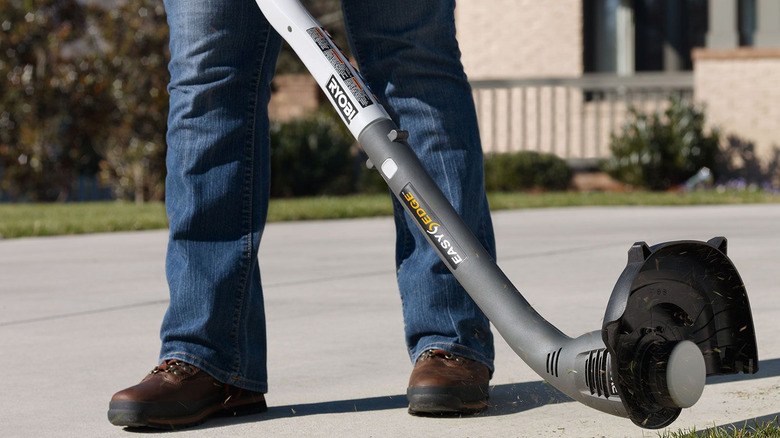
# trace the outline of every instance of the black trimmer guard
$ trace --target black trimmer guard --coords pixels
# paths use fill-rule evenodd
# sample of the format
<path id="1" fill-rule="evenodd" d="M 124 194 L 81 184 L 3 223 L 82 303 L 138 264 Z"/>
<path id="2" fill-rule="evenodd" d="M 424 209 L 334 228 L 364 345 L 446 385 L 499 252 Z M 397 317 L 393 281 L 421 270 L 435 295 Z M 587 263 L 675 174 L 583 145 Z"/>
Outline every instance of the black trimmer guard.
<path id="1" fill-rule="evenodd" d="M 681 341 L 692 341 L 702 351 L 707 375 L 733 374 L 738 372 L 753 373 L 758 372 L 758 357 L 753 322 L 745 287 L 735 267 L 726 255 L 727 241 L 722 236 L 706 241 L 674 241 L 650 247 L 643 242 L 635 243 L 629 251 L 628 262 L 613 291 L 606 311 L 602 333 L 603 339 L 611 355 L 613 369 L 617 370 L 617 390 L 632 421 L 642 428 L 664 428 L 676 419 L 681 410 L 670 398 L 662 372 L 668 351 Z M 657 365 L 649 368 L 648 363 Z"/>

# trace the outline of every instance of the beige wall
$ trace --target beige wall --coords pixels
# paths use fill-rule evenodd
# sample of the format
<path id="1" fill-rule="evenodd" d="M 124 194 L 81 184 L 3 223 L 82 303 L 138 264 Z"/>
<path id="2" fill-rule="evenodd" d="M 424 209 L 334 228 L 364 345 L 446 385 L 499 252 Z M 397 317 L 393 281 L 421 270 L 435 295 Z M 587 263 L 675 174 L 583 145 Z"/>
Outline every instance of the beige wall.
<path id="1" fill-rule="evenodd" d="M 696 101 L 704 103 L 710 126 L 719 126 L 725 135 L 735 135 L 741 139 L 755 144 L 756 152 L 765 162 L 770 158 L 774 147 L 780 147 L 780 48 L 772 49 L 760 49 L 743 48 L 734 50 L 694 50 L 694 92 Z"/>
<path id="2" fill-rule="evenodd" d="M 274 121 L 287 121 L 302 117 L 313 112 L 319 108 L 321 93 L 318 85 L 311 75 L 307 74 L 285 74 L 275 76 L 272 85 L 273 89 L 272 96 L 269 106 L 269 118 Z"/>
<path id="3" fill-rule="evenodd" d="M 582 0 L 556 0 L 552 1 L 534 0 L 459 0 L 456 9 L 456 23 L 463 64 L 470 79 L 579 76 L 583 73 L 582 52 L 583 43 L 582 30 Z"/>

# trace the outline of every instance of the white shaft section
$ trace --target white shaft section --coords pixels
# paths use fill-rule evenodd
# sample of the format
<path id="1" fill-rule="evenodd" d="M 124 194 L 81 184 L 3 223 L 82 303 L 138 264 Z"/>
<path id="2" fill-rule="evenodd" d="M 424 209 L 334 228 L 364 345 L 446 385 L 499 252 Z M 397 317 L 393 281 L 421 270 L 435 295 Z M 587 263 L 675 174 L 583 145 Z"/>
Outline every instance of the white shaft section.
<path id="1" fill-rule="evenodd" d="M 379 103 L 357 70 L 333 41 L 330 36 L 297 0 L 255 0 L 272 27 L 286 40 L 302 61 L 331 102 L 354 137 L 357 138 L 364 128 L 372 122 L 381 119 L 389 119 L 388 115 Z"/>

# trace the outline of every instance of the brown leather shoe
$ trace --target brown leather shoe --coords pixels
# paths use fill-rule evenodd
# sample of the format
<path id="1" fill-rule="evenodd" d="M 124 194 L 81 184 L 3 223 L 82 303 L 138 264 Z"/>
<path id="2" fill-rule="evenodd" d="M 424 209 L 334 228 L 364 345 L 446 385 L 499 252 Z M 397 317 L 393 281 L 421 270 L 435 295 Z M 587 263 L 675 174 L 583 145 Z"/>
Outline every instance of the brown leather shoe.
<path id="1" fill-rule="evenodd" d="M 443 350 L 428 350 L 419 357 L 411 374 L 407 393 L 410 414 L 452 414 L 479 413 L 487 407 L 490 372 L 488 367 L 480 362 L 457 356 Z"/>
<path id="2" fill-rule="evenodd" d="M 209 417 L 219 415 L 242 415 L 267 411 L 266 402 L 262 393 L 252 392 L 221 383 L 198 368 L 177 360 L 168 360 L 153 369 L 139 384 L 116 393 L 109 403 L 108 418 L 111 423 L 118 426 L 168 428 L 181 428 L 199 424 Z"/>

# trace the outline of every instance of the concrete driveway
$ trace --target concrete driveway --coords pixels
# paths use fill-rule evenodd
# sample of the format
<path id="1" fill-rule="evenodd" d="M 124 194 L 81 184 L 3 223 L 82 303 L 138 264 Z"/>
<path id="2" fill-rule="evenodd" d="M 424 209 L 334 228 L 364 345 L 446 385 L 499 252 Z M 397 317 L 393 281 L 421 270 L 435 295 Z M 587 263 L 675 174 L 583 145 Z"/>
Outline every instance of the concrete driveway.
<path id="1" fill-rule="evenodd" d="M 419 418 L 406 414 L 405 388 L 411 367 L 403 342 L 400 304 L 394 278 L 393 227 L 391 218 L 270 224 L 267 228 L 261 250 L 268 322 L 270 387 L 267 414 L 231 419 L 220 419 L 175 434 L 184 437 L 266 436 L 379 437 L 447 435 L 469 437 L 656 437 L 658 432 L 639 429 L 628 420 L 597 412 L 552 390 L 497 337 L 496 373 L 492 382 L 491 407 L 483 414 L 461 418 Z M 168 301 L 163 265 L 167 234 L 163 231 L 156 231 L 0 241 L 0 437 L 130 437 L 136 433 L 111 426 L 106 419 L 107 402 L 114 392 L 139 381 L 156 363 L 159 344 L 158 329 Z M 680 239 L 706 240 L 719 234 L 729 238 L 729 254 L 745 281 L 753 311 L 761 367 L 758 375 L 711 378 L 699 403 L 683 412 L 670 430 L 740 424 L 755 418 L 771 420 L 780 414 L 780 205 L 745 206 L 586 208 L 543 209 L 499 212 L 494 215 L 500 266 L 541 314 L 570 336 L 599 329 L 609 294 L 626 262 L 626 252 L 634 241 L 657 242 Z"/>

